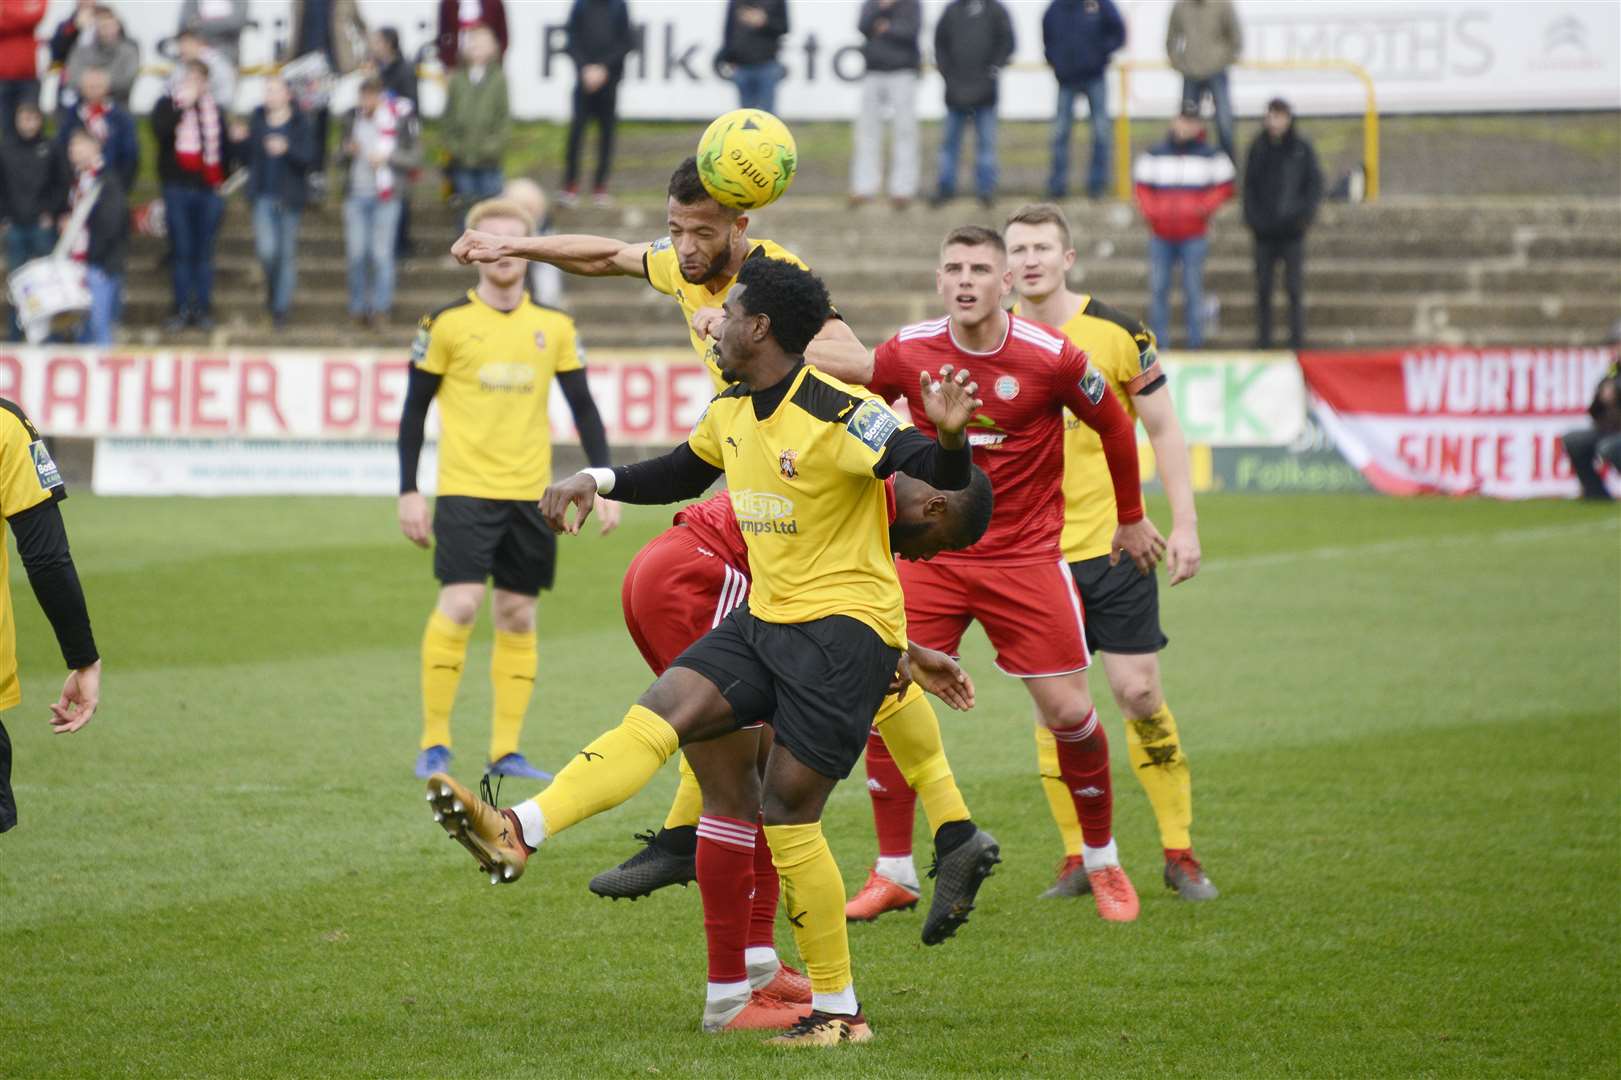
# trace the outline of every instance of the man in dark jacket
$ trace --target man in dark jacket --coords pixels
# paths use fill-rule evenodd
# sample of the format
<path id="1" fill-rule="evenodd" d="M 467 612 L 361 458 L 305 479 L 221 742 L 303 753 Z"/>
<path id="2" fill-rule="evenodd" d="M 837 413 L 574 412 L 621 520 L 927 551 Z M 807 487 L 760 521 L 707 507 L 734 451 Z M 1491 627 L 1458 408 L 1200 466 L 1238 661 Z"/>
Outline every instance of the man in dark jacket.
<path id="1" fill-rule="evenodd" d="M 1284 283 L 1289 305 L 1290 349 L 1304 349 L 1303 262 L 1304 239 L 1322 196 L 1322 176 L 1312 144 L 1296 132 L 1290 105 L 1280 98 L 1270 102 L 1264 119 L 1264 130 L 1249 147 L 1243 184 L 1244 219 L 1254 235 L 1257 299 L 1257 347 L 1265 350 L 1272 346 L 1272 292 L 1275 266 L 1280 257 L 1284 264 Z"/>
<path id="2" fill-rule="evenodd" d="M 573 112 L 568 137 L 564 184 L 560 202 L 572 206 L 578 199 L 581 152 L 588 123 L 596 122 L 599 140 L 598 159 L 593 184 L 594 199 L 600 206 L 608 201 L 607 182 L 611 169 L 617 114 L 617 92 L 623 77 L 625 60 L 635 46 L 626 0 L 574 0 L 566 25 L 566 51 L 576 67 L 577 79 L 573 97 Z"/>
<path id="3" fill-rule="evenodd" d="M 884 114 L 891 113 L 893 129 L 890 169 L 890 195 L 896 209 L 905 209 L 917 194 L 919 157 L 916 94 L 921 63 L 920 34 L 922 15 L 919 0 L 864 0 L 857 25 L 865 40 L 862 49 L 866 69 L 862 79 L 862 102 L 855 119 L 851 180 L 851 204 L 861 204 L 877 197 L 882 184 Z"/>
<path id="4" fill-rule="evenodd" d="M 1052 162 L 1047 194 L 1055 200 L 1067 195 L 1070 141 L 1076 99 L 1084 94 L 1088 102 L 1091 151 L 1087 187 L 1088 197 L 1099 198 L 1107 191 L 1110 163 L 1111 134 L 1107 90 L 1107 70 L 1111 57 L 1125 42 L 1125 26 L 1113 0 L 1053 0 L 1043 18 L 1044 51 L 1058 84 L 1058 101 L 1052 135 Z"/>
<path id="5" fill-rule="evenodd" d="M 1606 461 L 1613 472 L 1621 476 L 1621 322 L 1617 322 L 1611 332 L 1608 344 L 1613 349 L 1611 366 L 1598 384 L 1588 411 L 1593 420 L 1592 426 L 1567 433 L 1563 438 L 1565 448 L 1580 483 L 1582 498 L 1608 502 L 1611 497 L 1602 478 L 1597 474 L 1596 461 Z"/>
<path id="6" fill-rule="evenodd" d="M 722 47 L 717 57 L 719 63 L 731 69 L 730 77 L 739 90 L 739 108 L 755 108 L 774 113 L 776 87 L 787 72 L 777 59 L 781 41 L 790 28 L 786 0 L 729 0 L 726 12 Z"/>
<path id="7" fill-rule="evenodd" d="M 937 190 L 931 204 L 937 206 L 954 197 L 963 129 L 971 122 L 976 130 L 975 176 L 978 199 L 988 208 L 992 205 L 997 185 L 996 133 L 999 73 L 1014 55 L 1015 39 L 1009 11 L 999 0 L 954 0 L 941 15 L 934 34 L 935 63 L 944 80 L 947 115 L 939 162 Z"/>
<path id="8" fill-rule="evenodd" d="M 0 140 L 0 224 L 6 225 L 5 244 L 7 273 L 12 272 L 28 261 L 48 255 L 56 243 L 55 218 L 63 208 L 67 185 L 65 159 L 43 132 L 43 115 L 36 104 L 24 103 L 14 112 L 15 137 Z M 13 313 L 10 317 L 10 341 L 22 341 L 22 333 Z"/>

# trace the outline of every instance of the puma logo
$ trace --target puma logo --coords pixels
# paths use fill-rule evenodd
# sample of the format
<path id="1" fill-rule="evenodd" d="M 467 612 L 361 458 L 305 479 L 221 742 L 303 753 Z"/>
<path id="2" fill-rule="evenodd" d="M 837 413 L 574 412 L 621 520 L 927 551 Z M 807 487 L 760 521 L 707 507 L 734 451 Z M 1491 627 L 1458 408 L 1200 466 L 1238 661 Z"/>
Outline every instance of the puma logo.
<path id="1" fill-rule="evenodd" d="M 602 759 L 603 755 L 599 753 L 595 753 L 588 750 L 583 749 L 577 753 L 584 758 L 588 762 L 594 758 L 597 759 Z"/>
<path id="2" fill-rule="evenodd" d="M 808 909 L 800 911 L 797 915 L 790 913 L 788 919 L 794 927 L 804 929 L 804 924 L 802 920 L 808 912 Z"/>
<path id="3" fill-rule="evenodd" d="M 448 670 L 458 672 L 462 671 L 462 665 L 458 664 L 436 664 L 432 666 L 432 670 Z"/>
<path id="4" fill-rule="evenodd" d="M 734 456 L 740 455 L 740 446 L 731 436 L 727 436 L 724 441 L 734 449 Z"/>

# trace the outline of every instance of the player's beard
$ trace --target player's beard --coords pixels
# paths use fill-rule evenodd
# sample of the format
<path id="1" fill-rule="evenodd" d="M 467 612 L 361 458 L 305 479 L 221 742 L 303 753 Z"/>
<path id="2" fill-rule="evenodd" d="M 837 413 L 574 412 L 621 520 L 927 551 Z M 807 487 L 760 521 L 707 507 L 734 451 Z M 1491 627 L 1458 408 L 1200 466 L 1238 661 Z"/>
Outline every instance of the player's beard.
<path id="1" fill-rule="evenodd" d="M 684 279 L 691 284 L 706 284 L 720 275 L 730 258 L 730 250 L 726 249 L 717 254 L 708 266 L 699 276 L 695 277 L 688 274 L 683 265 L 681 272 Z"/>
<path id="2" fill-rule="evenodd" d="M 893 551 L 901 558 L 908 558 L 907 550 L 917 550 L 922 540 L 933 526 L 929 523 L 917 522 L 905 522 L 897 520 L 889 526 L 890 545 Z"/>

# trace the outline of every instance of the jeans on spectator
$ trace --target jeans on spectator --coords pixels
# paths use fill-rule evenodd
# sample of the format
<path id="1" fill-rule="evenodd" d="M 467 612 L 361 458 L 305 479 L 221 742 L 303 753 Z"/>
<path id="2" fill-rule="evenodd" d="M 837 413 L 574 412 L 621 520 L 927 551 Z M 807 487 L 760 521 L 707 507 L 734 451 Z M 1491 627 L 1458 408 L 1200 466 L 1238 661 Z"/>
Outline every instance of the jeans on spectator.
<path id="1" fill-rule="evenodd" d="M 36 224 L 14 224 L 5 232 L 6 265 L 8 274 L 31 260 L 48 255 L 53 249 L 58 237 L 54 229 Z M 23 334 L 14 312 L 8 308 L 8 337 L 11 342 L 23 341 Z M 0 290 L 0 299 L 4 299 L 4 290 Z"/>
<path id="2" fill-rule="evenodd" d="M 504 186 L 504 173 L 500 166 L 475 166 L 453 165 L 450 170 L 452 185 L 457 196 L 467 205 L 481 200 L 500 196 Z"/>
<path id="3" fill-rule="evenodd" d="M 1595 466 L 1595 459 L 1604 459 L 1614 471 L 1621 473 L 1621 433 L 1603 433 L 1592 427 L 1572 431 L 1563 436 L 1563 442 L 1581 486 L 1582 497 L 1599 500 L 1611 499 L 1608 491 Z"/>
<path id="4" fill-rule="evenodd" d="M 253 223 L 256 254 L 265 274 L 270 310 L 273 317 L 279 319 L 285 317 L 289 310 L 296 283 L 296 251 L 301 221 L 301 208 L 284 206 L 279 199 L 269 196 L 261 196 L 253 204 Z"/>
<path id="5" fill-rule="evenodd" d="M 766 63 L 734 66 L 732 79 L 738 90 L 740 108 L 753 108 L 775 113 L 775 97 L 777 85 L 786 74 L 786 68 L 774 60 Z"/>
<path id="6" fill-rule="evenodd" d="M 40 84 L 37 79 L 23 79 L 19 80 L 0 80 L 0 138 L 8 141 L 16 139 L 15 116 L 17 108 L 25 102 L 33 104 L 38 104 Z"/>
<path id="7" fill-rule="evenodd" d="M 1149 317 L 1150 325 L 1162 347 L 1169 343 L 1169 301 L 1170 281 L 1174 263 L 1180 260 L 1182 269 L 1182 282 L 1188 338 L 1186 344 L 1187 348 L 1200 348 L 1203 343 L 1203 283 L 1204 267 L 1209 238 L 1202 236 L 1180 241 L 1170 241 L 1150 235 L 1149 243 L 1151 300 Z"/>
<path id="8" fill-rule="evenodd" d="M 90 309 L 81 329 L 79 344 L 106 346 L 113 343 L 113 335 L 122 313 L 124 296 L 124 276 L 120 274 L 111 274 L 95 266 L 89 266 L 86 271 L 91 298 Z"/>
<path id="9" fill-rule="evenodd" d="M 982 199 L 994 196 L 997 185 L 997 158 L 996 154 L 997 112 L 994 104 L 965 110 L 949 109 L 946 116 L 944 134 L 938 161 L 938 196 L 949 198 L 956 193 L 956 177 L 963 133 L 970 121 L 975 129 L 975 174 L 976 192 Z"/>
<path id="10" fill-rule="evenodd" d="M 395 243 L 401 195 L 386 199 L 371 195 L 349 195 L 344 202 L 344 216 L 349 298 L 349 312 L 352 316 L 387 315 L 392 307 L 395 281 Z"/>
<path id="11" fill-rule="evenodd" d="M 1184 79 L 1182 98 L 1183 102 L 1199 103 L 1206 93 L 1212 98 L 1215 110 L 1218 136 L 1221 147 L 1231 160 L 1237 163 L 1234 139 L 1234 124 L 1227 72 L 1225 70 L 1203 79 Z"/>
<path id="12" fill-rule="evenodd" d="M 573 111 L 568 132 L 564 184 L 570 190 L 577 190 L 584 141 L 588 124 L 595 122 L 598 129 L 598 157 L 593 183 L 594 189 L 604 189 L 611 170 L 616 129 L 618 81 L 610 79 L 594 92 L 588 92 L 577 81 L 573 96 Z"/>
<path id="13" fill-rule="evenodd" d="M 1091 149 L 1087 183 L 1087 195 L 1094 198 L 1102 196 L 1108 189 L 1111 154 L 1111 134 L 1106 73 L 1089 81 L 1071 86 L 1060 85 L 1058 89 L 1058 103 L 1052 130 L 1052 161 L 1047 191 L 1051 198 L 1061 198 L 1067 195 L 1070 160 L 1070 147 L 1075 104 L 1079 97 L 1085 96 L 1088 102 Z"/>
<path id="14" fill-rule="evenodd" d="M 1304 237 L 1266 239 L 1256 236 L 1254 252 L 1256 276 L 1257 330 L 1257 347 L 1263 349 L 1272 348 L 1272 295 L 1276 263 L 1281 259 L 1284 265 L 1283 281 L 1289 308 L 1290 348 L 1297 351 L 1304 349 L 1303 264 Z"/>
<path id="15" fill-rule="evenodd" d="M 166 221 L 172 248 L 171 271 L 175 313 L 183 315 L 209 315 L 212 311 L 212 288 L 214 268 L 214 246 L 224 209 L 223 198 L 212 189 L 170 184 L 163 187 Z"/>
<path id="16" fill-rule="evenodd" d="M 886 113 L 890 114 L 893 133 L 890 166 L 889 194 L 896 199 L 912 199 L 918 192 L 919 146 L 916 98 L 919 77 L 916 71 L 867 72 L 862 79 L 862 101 L 854 123 L 854 150 L 851 169 L 851 194 L 868 198 L 877 196 L 883 184 L 883 141 Z"/>

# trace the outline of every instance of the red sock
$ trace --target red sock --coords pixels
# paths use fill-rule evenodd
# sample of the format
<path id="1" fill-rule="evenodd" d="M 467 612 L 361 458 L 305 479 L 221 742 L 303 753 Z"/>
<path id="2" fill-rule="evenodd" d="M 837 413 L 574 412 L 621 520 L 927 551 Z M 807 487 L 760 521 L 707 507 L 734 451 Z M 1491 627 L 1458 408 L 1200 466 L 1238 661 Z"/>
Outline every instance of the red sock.
<path id="1" fill-rule="evenodd" d="M 1094 708 L 1082 724 L 1074 728 L 1053 730 L 1057 745 L 1060 774 L 1071 794 L 1082 829 L 1084 843 L 1090 847 L 1105 847 L 1112 837 L 1112 788 L 1107 737 Z"/>
<path id="2" fill-rule="evenodd" d="M 774 928 L 780 892 L 779 876 L 775 868 L 769 846 L 765 841 L 762 829 L 755 846 L 753 893 L 750 922 L 747 943 L 748 947 L 765 947 L 774 948 Z"/>
<path id="3" fill-rule="evenodd" d="M 872 800 L 879 855 L 883 857 L 903 857 L 912 855 L 912 845 L 916 796 L 892 758 L 878 730 L 874 727 L 869 734 L 866 751 L 867 786 Z"/>
<path id="4" fill-rule="evenodd" d="M 750 895 L 753 890 L 756 846 L 765 846 L 754 823 L 725 817 L 702 815 L 697 830 L 696 872 L 704 909 L 704 925 L 708 950 L 708 980 L 713 983 L 736 983 L 747 980 L 745 950 L 750 922 Z"/>

